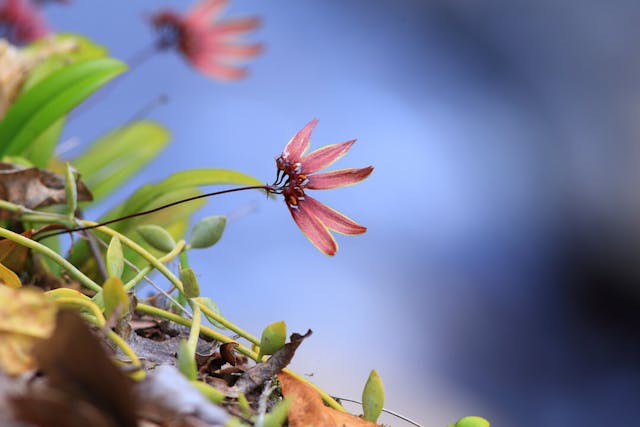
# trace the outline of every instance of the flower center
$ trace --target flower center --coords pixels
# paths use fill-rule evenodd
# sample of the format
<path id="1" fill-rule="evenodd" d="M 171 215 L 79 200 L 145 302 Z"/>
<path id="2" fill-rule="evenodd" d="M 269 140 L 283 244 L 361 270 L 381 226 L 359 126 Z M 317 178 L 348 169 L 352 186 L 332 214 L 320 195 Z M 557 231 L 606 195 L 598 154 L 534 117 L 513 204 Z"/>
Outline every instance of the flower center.
<path id="1" fill-rule="evenodd" d="M 276 179 L 271 186 L 275 194 L 283 194 L 285 201 L 290 208 L 298 209 L 299 201 L 304 200 L 305 196 L 304 190 L 308 181 L 308 177 L 302 173 L 302 164 L 299 162 L 292 163 L 286 158 L 281 156 L 276 159 L 277 171 Z"/>

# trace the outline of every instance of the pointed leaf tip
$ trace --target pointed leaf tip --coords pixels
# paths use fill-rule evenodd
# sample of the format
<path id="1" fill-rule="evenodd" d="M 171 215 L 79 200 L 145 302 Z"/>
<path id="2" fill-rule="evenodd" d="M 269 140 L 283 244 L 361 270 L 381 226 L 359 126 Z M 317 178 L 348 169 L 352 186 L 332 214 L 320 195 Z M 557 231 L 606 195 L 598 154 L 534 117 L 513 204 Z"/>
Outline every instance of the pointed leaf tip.
<path id="1" fill-rule="evenodd" d="M 369 421 L 376 422 L 382 410 L 384 402 L 384 390 L 382 380 L 376 371 L 372 370 L 365 385 L 362 395 L 364 418 Z"/>

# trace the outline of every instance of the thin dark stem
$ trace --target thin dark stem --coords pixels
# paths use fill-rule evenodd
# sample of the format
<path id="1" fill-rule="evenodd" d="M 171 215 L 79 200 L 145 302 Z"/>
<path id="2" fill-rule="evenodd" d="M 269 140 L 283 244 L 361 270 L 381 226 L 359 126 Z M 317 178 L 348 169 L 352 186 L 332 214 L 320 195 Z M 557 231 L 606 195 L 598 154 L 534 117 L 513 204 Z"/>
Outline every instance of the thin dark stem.
<path id="1" fill-rule="evenodd" d="M 151 209 L 144 211 L 131 214 L 111 220 L 90 226 L 69 229 L 47 234 L 34 239 L 38 241 L 54 236 L 76 232 L 89 230 L 136 217 L 149 214 L 171 207 L 194 200 L 233 192 L 256 189 L 262 189 L 269 193 L 275 192 L 274 186 L 263 185 L 261 186 L 254 186 L 238 187 L 204 194 L 191 197 L 173 202 Z"/>

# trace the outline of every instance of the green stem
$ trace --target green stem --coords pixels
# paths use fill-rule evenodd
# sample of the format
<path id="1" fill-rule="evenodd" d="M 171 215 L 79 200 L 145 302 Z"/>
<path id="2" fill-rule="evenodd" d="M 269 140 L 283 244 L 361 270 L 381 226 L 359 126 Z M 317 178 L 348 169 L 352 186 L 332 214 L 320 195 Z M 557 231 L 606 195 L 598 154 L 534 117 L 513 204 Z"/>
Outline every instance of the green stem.
<path id="1" fill-rule="evenodd" d="M 161 261 L 146 250 L 141 246 L 122 234 L 105 226 L 95 227 L 96 231 L 100 231 L 112 237 L 116 236 L 120 239 L 122 243 L 126 245 L 143 257 L 150 264 L 162 274 L 177 288 L 183 293 L 183 286 L 181 281 L 174 275 L 171 272 Z M 85 226 L 92 227 L 99 224 L 98 223 L 86 220 L 79 221 Z M 183 246 L 186 243 L 182 242 Z"/>
<path id="2" fill-rule="evenodd" d="M 86 287 L 96 292 L 101 291 L 101 287 L 85 275 L 79 270 L 56 252 L 49 248 L 33 240 L 22 235 L 0 227 L 0 237 L 4 237 L 43 255 L 47 257 L 59 265 L 68 272 L 70 276 Z"/>
<path id="3" fill-rule="evenodd" d="M 141 282 L 146 275 L 150 273 L 153 267 L 150 265 L 144 267 L 129 281 L 124 285 L 124 290 L 129 291 L 139 283 Z M 176 245 L 174 249 L 158 259 L 158 261 L 164 264 L 169 262 L 182 253 L 185 247 L 186 243 L 184 240 L 180 240 Z"/>
<path id="4" fill-rule="evenodd" d="M 246 339 L 253 344 L 260 345 L 260 340 L 256 337 L 231 322 L 222 316 L 216 313 L 200 301 L 196 301 L 198 305 L 206 316 L 211 318 L 215 320 L 221 324 L 228 329 L 232 331 Z"/>
<path id="5" fill-rule="evenodd" d="M 187 344 L 193 357 L 195 357 L 196 348 L 201 329 L 201 311 L 199 305 L 194 302 L 190 299 L 189 304 L 192 310 L 192 318 L 190 331 L 188 341 L 187 339 Z"/>

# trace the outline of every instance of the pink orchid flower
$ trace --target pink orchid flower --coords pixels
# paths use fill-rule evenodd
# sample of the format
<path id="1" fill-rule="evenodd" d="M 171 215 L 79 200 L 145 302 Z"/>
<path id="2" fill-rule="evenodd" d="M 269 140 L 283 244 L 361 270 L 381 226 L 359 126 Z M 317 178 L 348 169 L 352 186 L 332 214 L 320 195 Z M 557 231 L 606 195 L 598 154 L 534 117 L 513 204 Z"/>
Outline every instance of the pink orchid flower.
<path id="1" fill-rule="evenodd" d="M 44 20 L 36 8 L 28 0 L 0 0 L 0 37 L 5 38 L 11 43 L 17 45 L 21 45 L 29 43 L 38 39 L 46 35 L 49 30 Z"/>
<path id="2" fill-rule="evenodd" d="M 239 44 L 237 38 L 257 28 L 260 24 L 259 18 L 255 17 L 239 18 L 223 21 L 219 19 L 222 11 L 227 4 L 229 0 L 203 0 L 182 16 L 168 10 L 158 12 L 151 17 L 152 24 L 160 35 L 157 46 L 161 49 L 176 48 L 198 70 L 208 76 L 222 80 L 236 80 L 245 77 L 247 72 L 245 68 L 234 65 L 241 61 L 249 59 L 261 52 L 263 48 L 261 44 Z"/>
<path id="3" fill-rule="evenodd" d="M 315 190 L 330 189 L 354 184 L 363 180 L 371 174 L 373 167 L 343 169 L 320 173 L 315 173 L 332 164 L 344 155 L 355 142 L 355 140 L 324 146 L 305 155 L 310 143 L 311 134 L 317 123 L 315 119 L 310 122 L 289 141 L 281 155 L 276 160 L 279 175 L 273 186 L 279 193 L 283 194 L 285 202 L 295 222 L 310 241 L 324 254 L 332 256 L 337 252 L 337 244 L 329 230 L 348 235 L 363 234 L 367 229 L 339 212 L 306 195 L 305 190 Z"/>

